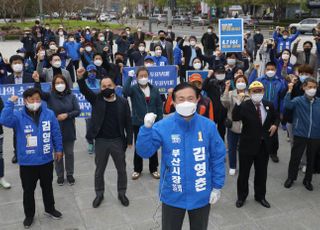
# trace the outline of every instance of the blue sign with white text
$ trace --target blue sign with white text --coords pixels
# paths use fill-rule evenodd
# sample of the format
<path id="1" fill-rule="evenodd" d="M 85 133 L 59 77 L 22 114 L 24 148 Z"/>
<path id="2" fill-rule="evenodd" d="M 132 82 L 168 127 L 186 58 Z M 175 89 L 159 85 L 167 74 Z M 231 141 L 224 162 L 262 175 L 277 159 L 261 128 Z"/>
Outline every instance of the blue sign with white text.
<path id="1" fill-rule="evenodd" d="M 176 66 L 170 65 L 166 66 L 162 66 L 148 67 L 149 73 L 149 83 L 159 89 L 160 94 L 166 94 L 168 89 L 170 88 L 174 88 L 177 84 L 177 70 Z M 123 86 L 128 78 L 128 77 L 132 77 L 134 78 L 131 84 L 133 85 L 137 83 L 136 80 L 136 72 L 138 68 L 139 67 L 127 67 L 123 68 Z"/>
<path id="2" fill-rule="evenodd" d="M 222 52 L 242 52 L 243 50 L 244 45 L 243 26 L 243 19 L 241 18 L 237 18 L 233 19 L 219 19 L 219 45 Z"/>

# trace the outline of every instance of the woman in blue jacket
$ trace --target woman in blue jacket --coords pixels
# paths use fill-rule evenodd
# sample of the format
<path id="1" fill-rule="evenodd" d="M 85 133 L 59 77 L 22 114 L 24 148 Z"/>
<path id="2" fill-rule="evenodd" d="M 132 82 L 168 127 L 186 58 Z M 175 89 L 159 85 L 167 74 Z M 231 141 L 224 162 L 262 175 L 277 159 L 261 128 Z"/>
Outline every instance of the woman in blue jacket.
<path id="1" fill-rule="evenodd" d="M 31 88 L 24 91 L 23 96 L 25 107 L 20 111 L 14 110 L 14 105 L 18 100 L 18 96 L 12 96 L 5 104 L 5 106 L 1 113 L 0 123 L 5 126 L 14 129 L 17 135 L 17 148 L 18 162 L 20 166 L 20 175 L 23 192 L 23 202 L 25 217 L 26 217 L 23 223 L 25 228 L 29 228 L 32 224 L 35 213 L 35 204 L 34 193 L 38 180 L 40 180 L 40 185 L 42 189 L 43 199 L 45 210 L 45 214 L 55 219 L 60 219 L 63 215 L 55 209 L 55 205 L 52 185 L 53 175 L 53 159 L 61 160 L 63 156 L 63 151 L 62 138 L 58 121 L 53 111 L 47 108 L 46 105 L 41 103 L 41 92 L 35 88 Z M 53 151 L 55 151 L 55 155 L 53 157 Z"/>
<path id="2" fill-rule="evenodd" d="M 57 182 L 60 187 L 64 184 L 64 171 L 66 171 L 67 178 L 67 182 L 71 185 L 75 184 L 75 180 L 73 176 L 74 172 L 74 146 L 76 138 L 76 132 L 75 119 L 80 113 L 80 109 L 77 97 L 71 92 L 66 79 L 62 74 L 55 75 L 52 81 L 52 88 L 50 93 L 41 91 L 40 79 L 38 73 L 34 71 L 33 78 L 35 81 L 35 88 L 38 88 L 41 92 L 41 98 L 46 101 L 49 108 L 53 110 L 59 122 L 62 136 L 63 140 L 63 146 L 65 158 L 65 167 L 63 160 L 55 161 L 55 168 L 57 176 Z"/>
<path id="3" fill-rule="evenodd" d="M 220 197 L 220 189 L 224 186 L 225 170 L 225 163 L 224 163 L 226 151 L 225 146 L 218 132 L 214 123 L 208 119 L 196 113 L 197 104 L 200 95 L 196 88 L 187 83 L 183 83 L 175 87 L 172 95 L 175 105 L 176 113 L 158 122 L 153 126 L 156 116 L 154 113 L 147 113 L 144 119 L 144 125 L 140 129 L 136 146 L 138 154 L 142 157 L 148 158 L 162 146 L 161 174 L 159 187 L 162 204 L 162 230 L 177 230 L 182 228 L 185 212 L 188 211 L 191 230 L 200 229 L 207 229 L 210 205 L 216 203 Z"/>

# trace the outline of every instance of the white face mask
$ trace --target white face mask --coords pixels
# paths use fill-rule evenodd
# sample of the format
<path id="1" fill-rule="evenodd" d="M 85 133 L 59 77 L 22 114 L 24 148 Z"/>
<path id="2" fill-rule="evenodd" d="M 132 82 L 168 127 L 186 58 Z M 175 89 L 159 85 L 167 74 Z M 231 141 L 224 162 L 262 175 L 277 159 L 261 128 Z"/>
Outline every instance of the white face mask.
<path id="1" fill-rule="evenodd" d="M 236 59 L 227 59 L 227 64 L 232 66 L 236 64 Z"/>
<path id="2" fill-rule="evenodd" d="M 289 37 L 287 35 L 283 35 L 283 39 L 287 39 Z"/>
<path id="3" fill-rule="evenodd" d="M 55 88 L 58 92 L 62 92 L 66 89 L 66 85 L 61 83 L 62 84 L 57 84 L 56 83 Z"/>
<path id="4" fill-rule="evenodd" d="M 191 39 L 190 44 L 191 46 L 195 46 L 196 45 L 196 41 L 192 40 Z"/>
<path id="5" fill-rule="evenodd" d="M 61 36 L 64 35 L 63 31 L 59 31 L 59 33 L 57 33 Z"/>
<path id="6" fill-rule="evenodd" d="M 73 38 L 69 38 L 69 41 L 72 42 L 76 39 Z"/>
<path id="7" fill-rule="evenodd" d="M 92 47 L 91 46 L 87 46 L 86 48 L 85 46 L 85 50 L 88 52 L 91 52 L 92 51 Z"/>
<path id="8" fill-rule="evenodd" d="M 271 77 L 275 76 L 275 71 L 267 71 L 266 74 L 269 78 L 273 78 Z"/>
<path id="9" fill-rule="evenodd" d="M 314 97 L 316 95 L 317 89 L 307 89 L 306 91 L 305 89 L 305 94 L 310 97 Z"/>
<path id="10" fill-rule="evenodd" d="M 194 63 L 193 66 L 195 70 L 200 70 L 202 65 L 200 64 L 202 63 Z"/>
<path id="11" fill-rule="evenodd" d="M 207 30 L 208 33 L 212 33 L 212 30 L 210 29 Z"/>
<path id="12" fill-rule="evenodd" d="M 94 61 L 94 65 L 98 66 L 98 67 L 102 65 L 103 61 L 102 63 L 102 60 L 98 59 Z"/>
<path id="13" fill-rule="evenodd" d="M 160 50 L 156 50 L 155 52 L 155 56 L 159 57 L 160 56 L 162 55 L 162 51 Z"/>
<path id="14" fill-rule="evenodd" d="M 155 65 L 151 63 L 150 63 L 146 63 L 145 66 L 147 67 L 151 67 Z"/>
<path id="15" fill-rule="evenodd" d="M 99 37 L 100 42 L 101 41 L 105 41 L 105 37 Z"/>
<path id="16" fill-rule="evenodd" d="M 216 74 L 215 76 L 217 80 L 221 81 L 225 79 L 225 74 Z"/>
<path id="17" fill-rule="evenodd" d="M 260 103 L 262 101 L 264 94 L 257 93 L 259 94 L 251 94 L 250 96 L 252 101 L 256 104 Z"/>
<path id="18" fill-rule="evenodd" d="M 182 103 L 180 103 L 175 105 L 175 110 L 176 108 L 177 113 L 184 117 L 187 117 L 193 115 L 196 111 L 197 107 L 197 103 L 189 102 L 190 101 L 186 101 Z"/>
<path id="19" fill-rule="evenodd" d="M 138 32 L 142 32 L 141 31 L 140 27 L 139 29 L 137 29 Z"/>
<path id="20" fill-rule="evenodd" d="M 52 66 L 56 68 L 60 68 L 61 66 L 61 61 L 57 61 L 53 63 L 52 62 Z"/>
<path id="21" fill-rule="evenodd" d="M 25 53 L 18 53 L 18 55 L 24 58 L 25 57 Z"/>
<path id="22" fill-rule="evenodd" d="M 168 29 L 167 32 L 170 33 L 173 31 L 170 29 Z"/>
<path id="23" fill-rule="evenodd" d="M 44 56 L 45 55 L 45 51 L 41 51 L 39 52 L 40 56 Z"/>
<path id="24" fill-rule="evenodd" d="M 139 48 L 138 48 L 140 52 L 144 52 L 145 51 L 145 47 L 143 46 L 139 46 Z"/>
<path id="25" fill-rule="evenodd" d="M 52 50 L 53 50 L 57 49 L 56 45 L 51 45 L 48 47 Z"/>
<path id="26" fill-rule="evenodd" d="M 246 89 L 246 83 L 242 82 L 238 82 L 240 83 L 236 83 L 236 87 L 238 90 L 242 90 Z"/>
<path id="27" fill-rule="evenodd" d="M 284 60 L 288 60 L 289 59 L 289 55 L 287 54 L 282 54 L 282 59 Z"/>
<path id="28" fill-rule="evenodd" d="M 148 84 L 148 78 L 140 78 L 142 79 L 138 79 L 138 82 L 139 84 L 144 86 Z"/>
<path id="29" fill-rule="evenodd" d="M 29 110 L 34 112 L 38 110 L 40 108 L 41 104 L 41 102 L 37 103 L 39 102 L 32 103 L 28 103 L 27 101 L 26 106 Z"/>
<path id="30" fill-rule="evenodd" d="M 23 71 L 23 65 L 21 64 L 13 64 L 12 67 L 13 71 L 19 73 Z"/>
<path id="31" fill-rule="evenodd" d="M 106 29 L 106 32 L 109 32 L 110 30 L 111 29 Z"/>

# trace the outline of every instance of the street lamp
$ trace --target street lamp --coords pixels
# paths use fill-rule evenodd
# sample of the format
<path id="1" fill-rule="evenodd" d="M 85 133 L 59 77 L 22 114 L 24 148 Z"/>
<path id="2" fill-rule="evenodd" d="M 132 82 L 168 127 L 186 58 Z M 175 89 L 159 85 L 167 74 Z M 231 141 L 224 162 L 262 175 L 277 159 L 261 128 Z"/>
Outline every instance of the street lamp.
<path id="1" fill-rule="evenodd" d="M 149 32 L 151 33 L 152 32 L 151 19 L 151 0 L 149 0 Z"/>

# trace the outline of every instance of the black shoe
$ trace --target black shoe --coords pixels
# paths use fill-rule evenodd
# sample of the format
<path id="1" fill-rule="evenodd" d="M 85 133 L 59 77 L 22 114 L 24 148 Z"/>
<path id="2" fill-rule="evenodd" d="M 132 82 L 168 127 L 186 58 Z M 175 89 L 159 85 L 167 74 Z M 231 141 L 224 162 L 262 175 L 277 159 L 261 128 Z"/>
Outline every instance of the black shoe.
<path id="1" fill-rule="evenodd" d="M 58 177 L 57 182 L 57 183 L 59 186 L 63 186 L 64 184 L 64 178 L 62 177 Z"/>
<path id="2" fill-rule="evenodd" d="M 244 205 L 245 201 L 241 200 L 237 200 L 236 203 L 236 207 L 239 208 L 240 208 Z"/>
<path id="3" fill-rule="evenodd" d="M 17 163 L 17 156 L 15 154 L 12 158 L 12 163 L 15 164 Z"/>
<path id="4" fill-rule="evenodd" d="M 129 206 L 129 201 L 127 197 L 125 196 L 127 195 L 118 195 L 118 199 L 119 199 L 122 205 L 126 207 Z"/>
<path id="5" fill-rule="evenodd" d="M 23 222 L 24 227 L 25 229 L 29 229 L 31 226 L 33 222 L 33 217 L 26 217 Z"/>
<path id="6" fill-rule="evenodd" d="M 52 211 L 48 211 L 50 212 L 45 211 L 44 215 L 45 213 L 45 215 L 57 220 L 57 219 L 61 219 L 62 217 L 62 213 L 61 213 L 55 209 Z"/>
<path id="7" fill-rule="evenodd" d="M 279 161 L 279 159 L 277 155 L 273 154 L 271 154 L 270 157 L 274 163 L 278 163 Z"/>
<path id="8" fill-rule="evenodd" d="M 67 178 L 68 184 L 72 186 L 73 185 L 75 184 L 75 180 L 73 176 L 72 175 L 68 175 Z"/>
<path id="9" fill-rule="evenodd" d="M 93 202 L 93 208 L 95 208 L 99 207 L 104 198 L 103 196 L 96 196 L 96 197 Z"/>
<path id="10" fill-rule="evenodd" d="M 290 188 L 292 185 L 294 181 L 291 179 L 289 178 L 285 181 L 284 186 L 286 188 Z"/>
<path id="11" fill-rule="evenodd" d="M 303 183 L 306 189 L 310 191 L 313 191 L 313 184 L 312 186 L 311 182 L 303 181 Z"/>
<path id="12" fill-rule="evenodd" d="M 269 203 L 266 199 L 260 199 L 262 200 L 256 199 L 255 200 L 260 203 L 263 207 L 268 208 L 270 208 L 271 207 Z"/>

